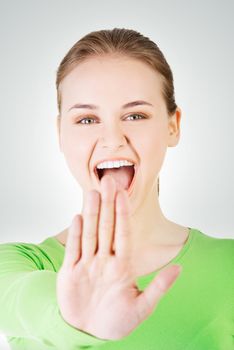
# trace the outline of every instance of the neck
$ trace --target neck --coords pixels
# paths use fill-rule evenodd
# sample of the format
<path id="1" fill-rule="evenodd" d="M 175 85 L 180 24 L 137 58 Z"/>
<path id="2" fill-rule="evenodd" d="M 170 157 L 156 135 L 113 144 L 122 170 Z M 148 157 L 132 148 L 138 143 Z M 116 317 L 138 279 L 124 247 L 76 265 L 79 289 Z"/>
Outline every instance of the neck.
<path id="1" fill-rule="evenodd" d="M 138 256 L 140 252 L 144 251 L 155 250 L 157 251 L 163 248 L 183 245 L 188 238 L 189 230 L 188 228 L 177 224 L 168 220 L 163 214 L 160 207 L 158 197 L 157 186 L 153 186 L 152 190 L 148 194 L 135 210 L 131 213 L 132 243 L 131 241 L 132 253 Z M 65 245 L 68 232 L 68 228 L 64 229 L 58 236 L 60 242 Z M 113 244 L 113 248 L 115 251 L 115 244 Z"/>
<path id="2" fill-rule="evenodd" d="M 164 216 L 159 204 L 157 186 L 155 185 L 152 189 L 144 199 L 144 200 L 131 215 L 131 224 L 133 236 L 133 240 L 132 245 L 134 251 L 138 251 L 147 246 L 160 246 L 173 244 L 175 241 L 173 233 L 173 227 L 175 232 L 175 224 L 170 221 Z"/>

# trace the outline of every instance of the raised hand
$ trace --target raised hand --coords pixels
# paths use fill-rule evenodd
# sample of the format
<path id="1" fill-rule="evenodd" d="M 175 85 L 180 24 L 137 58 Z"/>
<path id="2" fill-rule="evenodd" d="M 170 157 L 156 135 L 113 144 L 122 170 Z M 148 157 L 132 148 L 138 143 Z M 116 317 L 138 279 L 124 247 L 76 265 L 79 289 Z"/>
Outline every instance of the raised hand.
<path id="1" fill-rule="evenodd" d="M 61 314 L 65 321 L 74 327 L 80 330 L 102 339 L 117 340 L 126 336 L 153 312 L 160 299 L 168 290 L 178 277 L 180 270 L 175 264 L 161 271 L 144 291 L 139 291 L 136 285 L 132 267 L 131 250 L 131 243 L 134 233 L 131 229 L 131 217 L 127 192 L 123 190 L 116 192 L 116 185 L 114 180 L 111 176 L 107 175 L 101 178 L 101 199 L 99 192 L 93 190 L 89 192 L 84 204 L 84 210 L 83 215 L 77 215 L 73 218 L 68 234 L 64 259 L 62 266 L 57 275 L 57 298 Z M 115 243 L 115 251 L 112 250 Z"/>

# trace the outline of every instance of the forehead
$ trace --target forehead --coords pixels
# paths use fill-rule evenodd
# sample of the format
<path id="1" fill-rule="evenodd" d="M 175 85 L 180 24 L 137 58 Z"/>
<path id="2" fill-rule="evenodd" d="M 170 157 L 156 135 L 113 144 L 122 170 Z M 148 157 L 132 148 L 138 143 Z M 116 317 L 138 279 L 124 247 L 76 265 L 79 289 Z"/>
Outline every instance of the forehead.
<path id="1" fill-rule="evenodd" d="M 162 101 L 162 79 L 160 74 L 147 64 L 139 60 L 125 57 L 98 57 L 90 58 L 79 64 L 65 77 L 61 83 L 60 87 L 63 109 L 66 109 L 71 103 L 86 102 L 101 104 L 112 100 L 122 105 L 124 102 L 136 99 L 147 99 L 153 101 Z"/>

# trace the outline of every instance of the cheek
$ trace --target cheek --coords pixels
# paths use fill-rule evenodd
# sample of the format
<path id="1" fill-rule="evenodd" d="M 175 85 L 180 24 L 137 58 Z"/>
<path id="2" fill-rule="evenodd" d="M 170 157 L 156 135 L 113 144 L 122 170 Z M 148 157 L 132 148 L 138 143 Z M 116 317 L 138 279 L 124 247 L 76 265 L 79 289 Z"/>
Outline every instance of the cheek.
<path id="1" fill-rule="evenodd" d="M 166 136 L 164 132 L 164 131 L 151 128 L 153 129 L 149 130 L 147 134 L 145 134 L 144 139 L 143 138 L 139 151 L 139 155 L 140 153 L 142 163 L 147 170 L 147 172 L 152 173 L 154 177 L 156 175 L 155 174 L 159 173 L 162 166 L 167 148 L 166 140 Z"/>
<path id="2" fill-rule="evenodd" d="M 88 136 L 87 138 L 87 133 L 85 133 L 80 130 L 77 129 L 75 125 L 70 125 L 64 124 L 64 126 L 62 129 L 61 135 L 61 139 L 63 150 L 67 158 L 75 157 L 76 158 L 80 159 L 84 158 L 90 143 L 89 138 Z"/>
<path id="3" fill-rule="evenodd" d="M 156 156 L 159 156 L 164 153 L 166 147 L 166 136 L 164 130 L 159 130 L 152 128 L 151 128 L 148 132 L 144 134 L 144 138 L 142 143 L 142 147 L 144 151 L 149 157 L 153 154 Z"/>
<path id="4" fill-rule="evenodd" d="M 82 187 L 84 188 L 85 178 L 87 183 L 87 177 L 89 174 L 88 163 L 90 159 L 91 151 L 90 141 L 79 133 L 71 132 L 64 132 L 62 136 L 61 141 L 62 148 L 66 162 L 72 174 Z"/>

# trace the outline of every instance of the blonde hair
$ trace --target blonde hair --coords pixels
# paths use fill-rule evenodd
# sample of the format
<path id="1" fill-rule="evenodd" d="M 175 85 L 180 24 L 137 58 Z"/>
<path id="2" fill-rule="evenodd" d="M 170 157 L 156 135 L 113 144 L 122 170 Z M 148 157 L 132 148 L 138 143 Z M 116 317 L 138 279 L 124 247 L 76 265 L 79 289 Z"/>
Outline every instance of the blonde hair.
<path id="1" fill-rule="evenodd" d="M 145 63 L 158 72 L 162 80 L 162 92 L 166 105 L 169 117 L 175 113 L 177 107 L 174 96 L 174 90 L 173 75 L 169 65 L 166 60 L 163 54 L 155 42 L 152 41 L 135 30 L 122 28 L 115 28 L 90 32 L 75 43 L 62 60 L 57 70 L 56 82 L 57 96 L 57 105 L 60 114 L 61 112 L 61 97 L 60 84 L 65 77 L 80 63 L 87 59 L 93 57 L 108 56 L 123 56 L 137 59 Z M 159 177 L 158 179 L 158 195 L 159 193 Z"/>

